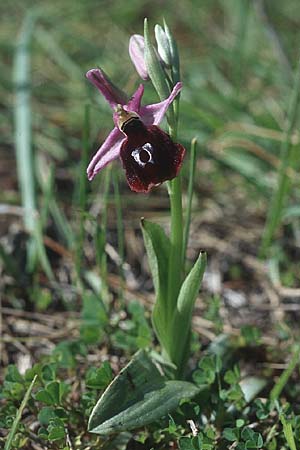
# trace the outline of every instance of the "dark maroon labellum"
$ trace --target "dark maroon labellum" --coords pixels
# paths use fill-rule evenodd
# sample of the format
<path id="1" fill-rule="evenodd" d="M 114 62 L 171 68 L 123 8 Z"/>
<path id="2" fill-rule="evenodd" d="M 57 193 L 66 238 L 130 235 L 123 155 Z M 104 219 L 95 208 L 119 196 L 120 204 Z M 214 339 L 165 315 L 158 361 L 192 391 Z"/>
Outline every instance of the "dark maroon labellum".
<path id="1" fill-rule="evenodd" d="M 131 189 L 136 192 L 142 192 L 146 193 L 150 191 L 152 187 L 158 185 L 167 180 L 170 180 L 176 177 L 180 169 L 185 154 L 185 150 L 183 146 L 173 142 L 168 134 L 161 130 L 158 126 L 154 125 L 146 127 L 138 117 L 132 117 L 122 124 L 121 130 L 128 136 L 121 146 L 120 156 L 125 170 L 128 183 Z"/>

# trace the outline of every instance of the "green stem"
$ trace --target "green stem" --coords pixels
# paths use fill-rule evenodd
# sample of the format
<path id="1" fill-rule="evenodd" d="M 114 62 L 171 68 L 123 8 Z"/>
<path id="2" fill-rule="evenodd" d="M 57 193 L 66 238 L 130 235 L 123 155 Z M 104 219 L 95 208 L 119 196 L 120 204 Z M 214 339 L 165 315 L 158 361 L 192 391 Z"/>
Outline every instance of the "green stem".
<path id="1" fill-rule="evenodd" d="M 179 175 L 168 183 L 168 191 L 170 200 L 171 218 L 170 243 L 171 243 L 169 259 L 168 282 L 168 300 L 167 298 L 168 324 L 171 326 L 172 319 L 177 302 L 177 299 L 181 285 L 182 277 L 182 263 L 183 241 L 183 227 L 182 206 L 182 202 L 181 179 Z M 174 121 L 169 121 L 169 133 L 172 139 L 176 141 L 177 131 L 177 117 L 174 117 Z"/>
<path id="2" fill-rule="evenodd" d="M 193 138 L 191 145 L 190 167 L 189 174 L 189 180 L 187 200 L 186 216 L 185 221 L 184 233 L 183 252 L 183 266 L 185 265 L 186 253 L 187 248 L 188 244 L 189 235 L 191 219 L 192 202 L 193 194 L 193 189 L 195 174 L 196 163 L 196 159 L 197 139 Z"/>
<path id="3" fill-rule="evenodd" d="M 182 263 L 183 241 L 183 223 L 182 200 L 181 180 L 180 175 L 168 183 L 168 191 L 170 200 L 171 220 L 170 243 L 171 243 L 169 259 L 168 276 L 168 315 L 170 320 L 172 319 L 174 310 L 176 306 L 178 294 L 181 286 L 182 276 Z M 169 126 L 170 137 L 175 140 L 177 131 L 175 127 Z"/>

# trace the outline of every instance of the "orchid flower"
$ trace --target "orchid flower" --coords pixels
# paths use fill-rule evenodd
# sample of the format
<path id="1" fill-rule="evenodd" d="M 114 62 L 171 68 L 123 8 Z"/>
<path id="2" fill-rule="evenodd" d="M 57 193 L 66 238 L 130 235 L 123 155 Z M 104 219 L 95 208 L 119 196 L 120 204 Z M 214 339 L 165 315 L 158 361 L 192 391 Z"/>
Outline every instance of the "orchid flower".
<path id="1" fill-rule="evenodd" d="M 120 157 L 125 170 L 128 184 L 133 191 L 148 193 L 152 187 L 160 184 L 164 181 L 172 179 L 177 175 L 182 163 L 185 152 L 184 147 L 172 141 L 168 134 L 163 131 L 157 126 L 162 120 L 168 108 L 182 88 L 182 83 L 178 82 L 174 87 L 168 98 L 158 103 L 142 106 L 141 102 L 144 91 L 144 85 L 140 85 L 129 101 L 127 101 L 121 91 L 116 88 L 101 69 L 92 69 L 87 72 L 86 76 L 99 90 L 109 104 L 113 111 L 113 119 L 115 126 L 92 159 L 87 169 L 88 180 L 92 180 L 97 173 L 112 161 Z"/>

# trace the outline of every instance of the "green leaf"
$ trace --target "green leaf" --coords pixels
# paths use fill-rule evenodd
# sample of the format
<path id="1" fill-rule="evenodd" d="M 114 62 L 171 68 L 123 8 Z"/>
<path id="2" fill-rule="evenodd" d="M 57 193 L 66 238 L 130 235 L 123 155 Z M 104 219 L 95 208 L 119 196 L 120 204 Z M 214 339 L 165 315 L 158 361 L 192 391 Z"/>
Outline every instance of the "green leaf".
<path id="1" fill-rule="evenodd" d="M 156 296 L 156 300 L 152 315 L 153 323 L 157 336 L 162 346 L 167 349 L 169 348 L 168 317 L 167 305 L 166 301 L 167 297 L 167 290 L 170 242 L 163 229 L 159 225 L 143 219 L 141 223 L 144 241 L 147 253 L 150 268 L 153 280 Z"/>
<path id="2" fill-rule="evenodd" d="M 177 309 L 174 313 L 174 317 L 172 325 L 173 331 L 172 335 L 174 337 L 171 343 L 170 354 L 171 359 L 177 366 L 179 370 L 183 366 L 188 355 L 188 350 L 190 337 L 192 314 L 195 302 L 200 288 L 206 265 L 206 253 L 200 253 L 200 255 L 189 273 L 183 283 L 180 290 L 177 303 Z"/>
<path id="3" fill-rule="evenodd" d="M 238 441 L 239 439 L 239 429 L 237 428 L 225 428 L 223 431 L 223 437 L 227 440 L 231 442 Z"/>
<path id="4" fill-rule="evenodd" d="M 97 368 L 91 367 L 88 371 L 86 375 L 86 386 L 93 389 L 102 389 L 106 388 L 109 383 L 111 382 L 112 378 L 112 370 L 108 361 L 106 361 L 102 364 L 101 368 Z"/>
<path id="5" fill-rule="evenodd" d="M 5 378 L 6 381 L 23 383 L 23 378 L 20 373 L 18 369 L 15 365 L 9 365 L 7 368 L 7 372 Z"/>
<path id="6" fill-rule="evenodd" d="M 170 242 L 161 226 L 146 220 L 142 219 L 141 223 L 144 241 L 148 257 L 149 264 L 157 297 L 159 297 L 163 294 L 166 295 L 167 286 L 168 264 L 168 258 L 170 247 Z"/>
<path id="7" fill-rule="evenodd" d="M 216 375 L 219 371 L 219 360 L 220 358 L 215 355 L 205 355 L 201 360 L 198 365 L 200 370 L 196 370 L 193 374 L 193 378 L 197 385 L 206 384 L 210 384 L 214 383 Z"/>
<path id="8" fill-rule="evenodd" d="M 58 418 L 53 418 L 55 419 L 51 419 L 49 425 L 47 429 L 48 433 L 48 438 L 50 441 L 54 441 L 62 439 L 65 437 L 65 431 L 64 424 L 62 420 Z"/>
<path id="9" fill-rule="evenodd" d="M 224 381 L 230 385 L 234 385 L 240 381 L 240 374 L 239 367 L 236 365 L 235 365 L 233 370 L 227 370 L 224 376 Z"/>
<path id="10" fill-rule="evenodd" d="M 56 376 L 56 364 L 52 363 L 53 364 L 47 364 L 42 367 L 41 372 L 41 376 L 44 382 L 53 381 L 55 380 Z"/>
<path id="11" fill-rule="evenodd" d="M 91 414 L 88 427 L 90 432 L 102 435 L 106 435 L 122 431 L 141 427 L 154 421 L 167 414 L 178 406 L 182 399 L 192 397 L 198 393 L 199 389 L 191 383 L 180 381 L 166 381 L 150 358 L 146 352 L 142 350 L 137 353 L 130 362 L 111 383 L 99 400 Z"/>
<path id="12" fill-rule="evenodd" d="M 194 450 L 194 448 L 193 443 L 191 438 L 187 437 L 183 437 L 179 439 L 179 449 L 182 450 Z"/>
<path id="13" fill-rule="evenodd" d="M 46 388 L 49 393 L 52 397 L 56 404 L 60 404 L 62 400 L 64 395 L 68 392 L 68 387 L 64 382 L 54 381 L 47 384 Z"/>
<path id="14" fill-rule="evenodd" d="M 244 427 L 241 434 L 241 437 L 244 441 L 251 440 L 254 438 L 255 433 L 252 429 L 248 427 Z"/>
<path id="15" fill-rule="evenodd" d="M 43 425 L 48 425 L 51 419 L 55 418 L 56 416 L 54 408 L 47 406 L 49 407 L 44 407 L 39 411 L 38 415 L 38 419 L 42 426 Z"/>
<path id="16" fill-rule="evenodd" d="M 40 401 L 48 405 L 51 405 L 60 404 L 64 396 L 67 392 L 68 390 L 68 386 L 63 382 L 56 381 L 52 381 L 47 384 L 45 388 L 38 391 L 35 395 L 36 400 Z"/>
<path id="17" fill-rule="evenodd" d="M 98 343 L 101 339 L 105 324 L 107 323 L 107 316 L 104 305 L 99 298 L 99 296 L 93 293 L 89 292 L 90 293 L 84 293 L 83 298 L 83 305 L 81 313 L 81 317 L 82 323 L 80 328 L 80 332 L 81 338 L 85 344 L 94 344 Z"/>
<path id="18" fill-rule="evenodd" d="M 41 427 L 40 429 L 39 427 L 38 433 L 38 437 L 42 438 L 40 439 L 46 439 L 44 440 L 48 439 L 48 432 L 46 428 L 45 427 Z"/>
<path id="19" fill-rule="evenodd" d="M 237 419 L 236 422 L 236 427 L 239 428 L 243 427 L 245 422 L 243 419 Z"/>
<path id="20" fill-rule="evenodd" d="M 256 409 L 257 407 L 256 414 L 256 415 L 258 419 L 262 420 L 266 419 L 269 415 L 273 407 L 273 405 L 271 401 L 266 401 L 268 402 L 263 403 L 261 399 L 256 399 L 254 402 Z"/>
<path id="21" fill-rule="evenodd" d="M 63 421 L 67 421 L 69 417 L 69 414 L 64 408 L 60 407 L 54 408 L 51 406 L 46 406 L 41 409 L 38 414 L 38 419 L 42 426 L 47 426 L 49 425 L 51 420 L 57 418 Z"/>
<path id="22" fill-rule="evenodd" d="M 245 343 L 249 345 L 257 345 L 260 343 L 261 333 L 260 331 L 257 327 L 249 325 L 245 325 L 241 327 L 241 334 L 245 340 Z"/>
<path id="23" fill-rule="evenodd" d="M 260 433 L 254 432 L 251 428 L 247 427 L 245 427 L 242 432 L 241 434 L 241 438 L 245 441 L 245 448 L 248 449 L 257 449 L 262 447 L 263 445 L 263 441 L 262 437 Z"/>
<path id="24" fill-rule="evenodd" d="M 50 394 L 51 393 L 48 393 L 46 389 L 41 389 L 34 396 L 36 400 L 46 404 L 49 405 L 54 405 L 55 403 L 55 402 Z"/>
<path id="25" fill-rule="evenodd" d="M 227 399 L 235 401 L 244 401 L 244 397 L 243 392 L 239 384 L 235 385 L 232 385 L 230 389 L 227 392 Z"/>

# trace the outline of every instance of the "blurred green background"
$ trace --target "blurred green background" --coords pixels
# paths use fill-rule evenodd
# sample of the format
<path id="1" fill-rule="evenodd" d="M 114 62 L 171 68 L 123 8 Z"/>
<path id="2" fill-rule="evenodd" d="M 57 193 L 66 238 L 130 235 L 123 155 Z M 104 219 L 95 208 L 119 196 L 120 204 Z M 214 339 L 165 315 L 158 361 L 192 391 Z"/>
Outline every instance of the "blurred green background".
<path id="1" fill-rule="evenodd" d="M 31 98 L 34 154 L 50 159 L 63 170 L 75 171 L 81 154 L 81 141 L 84 105 L 93 101 L 91 127 L 92 153 L 111 128 L 111 118 L 108 107 L 98 93 L 85 79 L 84 74 L 89 68 L 101 66 L 118 85 L 131 95 L 139 81 L 128 56 L 128 43 L 131 33 L 143 33 L 143 18 L 147 16 L 152 27 L 165 18 L 177 39 L 181 55 L 182 77 L 184 84 L 180 138 L 186 144 L 195 135 L 207 150 L 211 144 L 211 152 L 238 170 L 264 188 L 267 181 L 259 178 L 244 166 L 250 157 L 255 169 L 261 169 L 261 161 L 253 161 L 253 152 L 243 148 L 239 155 L 233 150 L 231 123 L 240 122 L 278 131 L 283 127 L 284 113 L 291 84 L 293 70 L 299 57 L 299 33 L 300 13 L 298 0 L 279 1 L 239 0 L 151 1 L 77 1 L 65 0 L 49 2 L 43 1 L 1 1 L 0 10 L 0 34 L 1 56 L 0 65 L 1 187 L 2 202 L 15 187 L 15 168 L 13 154 L 13 110 L 14 100 L 13 61 L 19 34 L 29 13 L 36 14 L 36 19 L 28 31 L 33 34 L 30 48 Z M 251 129 L 248 139 L 262 145 L 272 155 L 277 155 L 279 135 L 274 134 L 264 140 L 264 133 Z M 145 100 L 156 99 L 150 87 L 146 91 Z M 218 154 L 218 149 L 225 145 L 228 150 L 226 154 Z"/>

